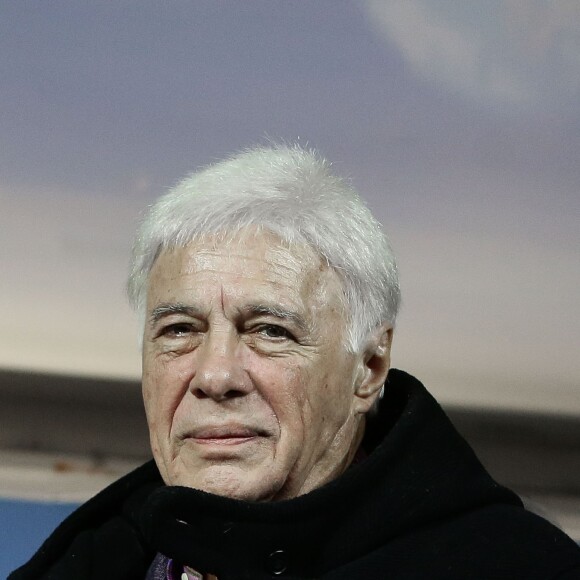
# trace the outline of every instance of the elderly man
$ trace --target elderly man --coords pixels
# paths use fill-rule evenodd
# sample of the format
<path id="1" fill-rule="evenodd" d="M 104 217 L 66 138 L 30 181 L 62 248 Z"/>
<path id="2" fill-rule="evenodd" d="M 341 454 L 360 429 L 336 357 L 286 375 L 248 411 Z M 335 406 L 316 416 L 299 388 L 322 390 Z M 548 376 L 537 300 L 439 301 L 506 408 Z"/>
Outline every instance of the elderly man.
<path id="1" fill-rule="evenodd" d="M 250 150 L 192 175 L 153 205 L 140 229 L 134 248 L 129 294 L 143 326 L 143 393 L 154 459 L 99 494 L 66 520 L 13 579 L 182 579 L 257 580 L 278 577 L 293 579 L 580 579 L 580 550 L 568 537 L 544 520 L 524 510 L 518 497 L 492 480 L 424 387 L 408 374 L 389 369 L 391 344 L 399 297 L 396 266 L 390 247 L 376 220 L 349 186 L 331 174 L 328 164 L 314 153 L 293 146 Z"/>

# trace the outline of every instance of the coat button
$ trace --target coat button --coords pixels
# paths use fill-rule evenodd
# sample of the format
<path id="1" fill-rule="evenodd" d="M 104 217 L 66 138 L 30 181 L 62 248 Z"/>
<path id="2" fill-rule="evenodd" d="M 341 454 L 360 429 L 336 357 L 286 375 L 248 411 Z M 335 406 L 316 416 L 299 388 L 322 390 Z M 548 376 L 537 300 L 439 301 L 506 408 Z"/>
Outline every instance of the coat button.
<path id="1" fill-rule="evenodd" d="M 280 576 L 285 572 L 287 568 L 287 564 L 286 555 L 283 550 L 278 550 L 271 553 L 268 557 L 268 568 L 271 574 L 276 576 Z"/>

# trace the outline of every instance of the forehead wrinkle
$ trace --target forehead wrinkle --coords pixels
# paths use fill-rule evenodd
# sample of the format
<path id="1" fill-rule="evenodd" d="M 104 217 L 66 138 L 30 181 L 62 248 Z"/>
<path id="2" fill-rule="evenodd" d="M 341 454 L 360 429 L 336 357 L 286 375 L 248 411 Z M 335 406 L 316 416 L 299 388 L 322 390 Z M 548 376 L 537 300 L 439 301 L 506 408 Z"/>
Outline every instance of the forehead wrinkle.
<path id="1" fill-rule="evenodd" d="M 269 245 L 263 248 L 263 253 L 257 255 L 254 247 L 246 248 L 250 255 L 237 245 L 232 248 L 228 246 L 208 246 L 199 248 L 195 245 L 182 249 L 185 254 L 181 262 L 181 274 L 196 276 L 208 275 L 215 277 L 217 284 L 235 275 L 253 282 L 270 284 L 275 289 L 289 290 L 294 294 L 299 294 L 305 280 L 318 270 L 311 255 L 299 256 L 283 247 L 273 247 Z"/>
<path id="2" fill-rule="evenodd" d="M 263 256 L 257 255 L 247 255 L 253 252 L 255 248 L 248 248 L 248 252 L 244 252 L 242 248 L 233 248 L 227 247 L 191 249 L 188 255 L 186 269 L 188 273 L 198 273 L 205 270 L 220 273 L 220 269 L 216 268 L 216 261 L 235 259 L 236 270 L 247 271 L 248 267 L 241 266 L 242 261 L 260 265 L 266 264 L 272 269 L 276 269 L 276 274 L 284 276 L 301 274 L 309 266 L 314 266 L 312 258 L 308 255 L 307 260 L 301 259 L 292 252 L 283 248 L 265 247 Z M 224 270 L 223 273 L 231 273 L 231 270 Z M 263 268 L 257 268 L 265 273 Z"/>

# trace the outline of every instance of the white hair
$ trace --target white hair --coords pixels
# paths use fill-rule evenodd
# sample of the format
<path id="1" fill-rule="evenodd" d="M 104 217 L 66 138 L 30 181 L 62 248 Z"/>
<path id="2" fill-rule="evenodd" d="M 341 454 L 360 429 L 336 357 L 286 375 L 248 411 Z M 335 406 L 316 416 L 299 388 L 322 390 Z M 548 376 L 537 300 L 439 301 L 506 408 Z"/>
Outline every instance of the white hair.
<path id="1" fill-rule="evenodd" d="M 306 244 L 336 272 L 343 285 L 346 310 L 350 318 L 347 322 L 347 348 L 353 352 L 358 350 L 372 331 L 385 323 L 394 324 L 400 300 L 397 267 L 389 242 L 381 226 L 354 190 L 342 179 L 332 174 L 330 164 L 315 152 L 298 146 L 275 145 L 250 149 L 201 170 L 187 177 L 150 207 L 138 231 L 133 248 L 132 265 L 127 287 L 130 301 L 144 322 L 148 275 L 157 257 L 165 249 L 184 246 L 205 235 L 218 234 L 233 235 L 247 228 L 256 228 L 272 232 L 287 244 Z"/>

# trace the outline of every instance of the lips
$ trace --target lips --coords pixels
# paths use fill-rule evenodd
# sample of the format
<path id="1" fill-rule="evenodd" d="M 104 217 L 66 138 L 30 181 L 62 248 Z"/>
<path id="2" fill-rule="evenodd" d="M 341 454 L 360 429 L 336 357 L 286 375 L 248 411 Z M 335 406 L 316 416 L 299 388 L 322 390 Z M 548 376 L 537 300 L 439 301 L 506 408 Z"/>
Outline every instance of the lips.
<path id="1" fill-rule="evenodd" d="M 216 426 L 205 426 L 196 428 L 187 434 L 186 438 L 193 439 L 198 443 L 217 444 L 231 444 L 242 443 L 253 439 L 257 437 L 262 437 L 266 435 L 264 431 L 253 427 L 238 425 L 218 425 Z"/>

